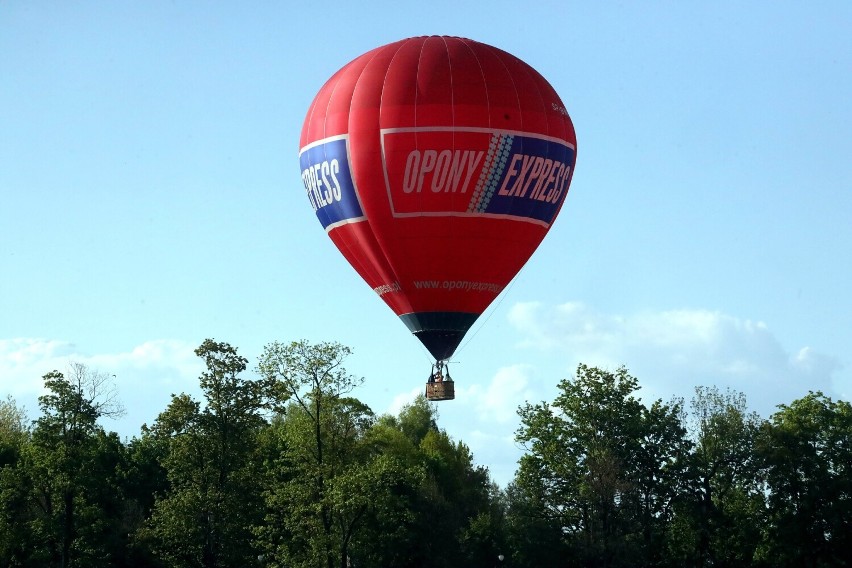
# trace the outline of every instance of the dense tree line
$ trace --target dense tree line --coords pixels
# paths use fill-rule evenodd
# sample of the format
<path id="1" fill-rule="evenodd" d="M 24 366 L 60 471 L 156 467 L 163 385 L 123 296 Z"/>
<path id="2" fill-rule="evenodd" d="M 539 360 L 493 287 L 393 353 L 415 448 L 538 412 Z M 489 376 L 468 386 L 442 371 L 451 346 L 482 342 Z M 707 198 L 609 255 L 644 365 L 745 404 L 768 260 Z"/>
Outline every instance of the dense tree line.
<path id="1" fill-rule="evenodd" d="M 200 378 L 202 400 L 176 394 L 154 423 L 128 442 L 105 430 L 98 420 L 121 412 L 108 376 L 80 365 L 45 375 L 46 394 L 39 399 L 40 416 L 30 423 L 12 398 L 0 402 L 0 566 L 85 567 L 448 567 L 452 566 L 559 567 L 586 566 L 847 566 L 852 558 L 852 407 L 816 392 L 782 407 L 767 421 L 749 411 L 741 393 L 699 387 L 690 405 L 681 401 L 642 403 L 637 396 L 639 382 L 624 369 L 611 371 L 580 365 L 574 377 L 560 381 L 554 401 L 522 404 L 516 440 L 526 449 L 513 482 L 501 490 L 464 444 L 440 429 L 435 407 L 420 397 L 395 416 L 379 416 L 351 394 L 361 381 L 343 367 L 350 350 L 336 343 L 270 343 L 260 358 L 255 379 L 246 378 L 248 362 L 229 344 L 207 340 L 195 351 L 207 368 Z"/>

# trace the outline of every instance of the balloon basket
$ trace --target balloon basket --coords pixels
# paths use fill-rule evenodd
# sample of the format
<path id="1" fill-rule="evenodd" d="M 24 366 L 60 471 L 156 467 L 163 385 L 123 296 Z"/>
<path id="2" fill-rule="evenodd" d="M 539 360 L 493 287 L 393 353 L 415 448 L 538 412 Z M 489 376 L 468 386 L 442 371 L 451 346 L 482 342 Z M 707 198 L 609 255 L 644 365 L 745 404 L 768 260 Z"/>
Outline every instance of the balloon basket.
<path id="1" fill-rule="evenodd" d="M 454 393 L 454 381 L 444 381 L 442 382 L 428 382 L 426 385 L 426 398 L 430 401 L 435 401 L 452 400 L 455 398 Z"/>

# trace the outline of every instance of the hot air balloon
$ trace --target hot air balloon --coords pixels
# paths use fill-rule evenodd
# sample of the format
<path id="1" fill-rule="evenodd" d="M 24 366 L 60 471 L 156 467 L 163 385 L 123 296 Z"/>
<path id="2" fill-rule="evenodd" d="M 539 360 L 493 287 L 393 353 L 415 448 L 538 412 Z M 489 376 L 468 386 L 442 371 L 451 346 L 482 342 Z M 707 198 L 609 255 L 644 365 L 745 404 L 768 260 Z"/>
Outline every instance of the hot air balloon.
<path id="1" fill-rule="evenodd" d="M 446 365 L 468 330 L 520 270 L 544 238 L 563 205 L 573 175 L 577 139 L 571 119 L 553 87 L 530 66 L 509 53 L 486 44 L 458 37 L 430 36 L 405 39 L 369 51 L 344 66 L 322 86 L 307 112 L 300 138 L 300 165 L 307 196 L 324 230 L 355 270 L 425 346 L 436 361 L 426 389 L 431 400 L 454 398 Z"/>

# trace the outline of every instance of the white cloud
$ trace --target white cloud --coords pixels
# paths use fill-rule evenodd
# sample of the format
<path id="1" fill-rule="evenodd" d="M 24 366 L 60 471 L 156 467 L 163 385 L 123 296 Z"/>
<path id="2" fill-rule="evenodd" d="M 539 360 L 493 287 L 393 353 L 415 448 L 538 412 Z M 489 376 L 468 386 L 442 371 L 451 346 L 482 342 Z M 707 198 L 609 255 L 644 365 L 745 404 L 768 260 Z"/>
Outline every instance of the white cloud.
<path id="1" fill-rule="evenodd" d="M 504 424 L 515 419 L 519 401 L 534 399 L 533 391 L 529 388 L 530 381 L 529 376 L 534 370 L 530 365 L 513 365 L 499 369 L 488 384 L 484 385 L 475 384 L 465 389 L 460 389 L 462 402 L 467 402 L 473 406 L 481 420 L 487 422 L 495 422 Z"/>
<path id="2" fill-rule="evenodd" d="M 403 407 L 413 402 L 418 395 L 423 393 L 424 389 L 420 387 L 416 387 L 409 391 L 396 395 L 385 413 L 395 416 L 399 414 Z"/>
<path id="3" fill-rule="evenodd" d="M 466 433 L 463 440 L 470 448 L 477 463 L 488 467 L 492 479 L 504 488 L 513 480 L 518 461 L 523 454 L 523 450 L 514 442 L 514 427 L 510 429 L 505 426 L 500 428 L 484 430 L 480 429 L 473 429 Z"/>
<path id="4" fill-rule="evenodd" d="M 514 443 L 514 434 L 518 425 L 517 408 L 526 400 L 538 400 L 540 395 L 536 394 L 545 391 L 538 385 L 535 366 L 520 364 L 500 368 L 489 378 L 485 377 L 483 382 L 475 383 L 459 379 L 455 384 L 455 401 L 436 403 L 439 427 L 445 429 L 454 440 L 464 442 L 471 450 L 477 463 L 488 467 L 494 480 L 505 487 L 513 478 L 517 462 L 522 452 Z M 416 396 L 425 392 L 421 385 L 395 396 L 386 412 L 396 416 L 404 405 L 411 403 Z"/>
<path id="5" fill-rule="evenodd" d="M 788 403 L 812 390 L 822 390 L 828 394 L 832 393 L 833 377 L 841 367 L 837 360 L 806 347 L 791 355 L 784 348 L 765 323 L 741 319 L 715 311 L 685 309 L 617 315 L 600 313 L 581 303 L 568 303 L 550 307 L 535 302 L 516 304 L 509 313 L 509 321 L 521 334 L 519 347 L 564 355 L 565 365 L 572 370 L 578 362 L 610 368 L 625 365 L 639 380 L 646 398 L 669 398 L 674 395 L 690 398 L 694 387 L 700 385 L 728 387 L 745 392 L 753 408 L 764 414 L 770 413 L 777 404 Z"/>
<path id="6" fill-rule="evenodd" d="M 13 339 L 0 339 L 0 384 L 5 392 L 15 397 L 32 395 L 41 392 L 42 386 L 42 376 L 51 371 L 64 369 L 67 365 L 69 359 L 74 357 L 75 350 L 73 344 L 64 341 L 27 338 L 17 338 Z"/>
<path id="7" fill-rule="evenodd" d="M 198 389 L 198 378 L 203 369 L 203 363 L 194 353 L 194 346 L 187 342 L 172 340 L 152 340 L 116 353 L 87 354 L 71 343 L 59 340 L 28 338 L 0 339 L 0 394 L 10 394 L 28 410 L 30 417 L 37 417 L 37 397 L 44 393 L 42 376 L 53 370 L 65 371 L 70 362 L 82 363 L 92 370 L 114 375 L 119 398 L 127 412 L 123 418 L 104 424 L 105 428 L 119 432 L 123 437 L 138 434 L 141 424 L 153 422 L 157 414 L 166 408 L 173 393 L 187 392 L 196 396 Z"/>
<path id="8" fill-rule="evenodd" d="M 455 402 L 440 406 L 440 424 L 457 439 L 467 443 L 479 463 L 488 465 L 494 479 L 504 486 L 512 480 L 521 451 L 514 441 L 514 434 L 520 424 L 517 409 L 522 403 L 553 400 L 558 380 L 571 376 L 580 362 L 610 369 L 625 366 L 640 381 L 641 389 L 638 394 L 648 401 L 678 396 L 690 401 L 696 386 L 716 386 L 745 392 L 751 408 L 767 417 L 780 403 L 788 403 L 812 390 L 822 390 L 833 397 L 832 378 L 841 369 L 837 360 L 806 347 L 791 353 L 784 348 L 765 323 L 743 319 L 710 310 L 686 310 L 647 311 L 628 314 L 604 314 L 582 303 L 574 302 L 551 306 L 536 302 L 516 304 L 509 312 L 509 321 L 518 333 L 518 360 L 527 362 L 501 367 L 488 379 L 476 384 L 457 384 Z M 420 390 L 405 395 L 409 402 Z"/>

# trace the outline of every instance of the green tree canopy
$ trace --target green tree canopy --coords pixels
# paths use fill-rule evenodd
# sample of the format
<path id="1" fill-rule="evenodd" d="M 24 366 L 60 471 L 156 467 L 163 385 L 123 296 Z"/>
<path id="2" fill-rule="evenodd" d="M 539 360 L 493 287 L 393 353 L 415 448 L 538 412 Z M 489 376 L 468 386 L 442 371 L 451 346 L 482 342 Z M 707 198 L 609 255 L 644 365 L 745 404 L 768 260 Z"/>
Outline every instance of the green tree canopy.
<path id="1" fill-rule="evenodd" d="M 520 408 L 521 426 L 515 438 L 528 450 L 522 458 L 512 493 L 515 500 L 511 510 L 527 517 L 530 529 L 546 525 L 545 534 L 557 536 L 576 565 L 624 566 L 656 563 L 666 549 L 665 538 L 666 523 L 672 516 L 674 499 L 685 484 L 684 463 L 690 447 L 678 417 L 681 411 L 678 402 L 668 406 L 659 400 L 647 409 L 635 395 L 639 382 L 623 368 L 612 371 L 580 365 L 574 378 L 560 381 L 558 395 L 552 403 L 526 404 Z M 523 551 L 529 566 L 541 560 L 541 550 Z M 523 527 L 525 519 L 516 519 L 513 525 Z"/>
<path id="2" fill-rule="evenodd" d="M 816 567 L 852 565 L 852 405 L 844 401 L 834 401 L 820 392 L 812 393 L 780 408 L 764 426 L 760 434 L 758 455 L 762 459 L 763 474 L 768 492 L 768 541 L 762 556 L 773 566 L 795 566 Z"/>
<path id="3" fill-rule="evenodd" d="M 204 360 L 206 369 L 199 379 L 204 398 L 204 405 L 185 394 L 173 395 L 170 405 L 159 417 L 137 448 L 141 450 L 147 447 L 158 455 L 168 480 L 168 489 L 156 497 L 151 515 L 138 535 L 167 566 L 197 566 L 207 568 L 251 566 L 257 563 L 258 550 L 253 546 L 252 528 L 260 519 L 259 465 L 256 459 L 257 437 L 265 422 L 262 416 L 263 391 L 259 384 L 243 377 L 248 362 L 229 344 L 207 339 L 195 352 Z"/>

